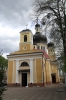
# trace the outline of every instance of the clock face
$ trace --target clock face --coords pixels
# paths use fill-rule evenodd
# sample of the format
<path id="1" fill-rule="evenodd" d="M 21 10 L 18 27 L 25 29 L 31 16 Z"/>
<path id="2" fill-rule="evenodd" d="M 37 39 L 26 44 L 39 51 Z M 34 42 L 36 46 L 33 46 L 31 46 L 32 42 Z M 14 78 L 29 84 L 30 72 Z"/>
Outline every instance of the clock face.
<path id="1" fill-rule="evenodd" d="M 28 48 L 25 46 L 24 45 L 23 50 L 26 50 Z"/>

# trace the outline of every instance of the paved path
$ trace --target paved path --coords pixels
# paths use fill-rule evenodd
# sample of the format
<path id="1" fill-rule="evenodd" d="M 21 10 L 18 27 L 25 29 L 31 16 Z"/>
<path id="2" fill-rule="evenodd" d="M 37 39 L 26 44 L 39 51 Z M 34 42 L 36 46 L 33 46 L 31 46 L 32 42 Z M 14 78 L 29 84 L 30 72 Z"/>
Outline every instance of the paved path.
<path id="1" fill-rule="evenodd" d="M 7 91 L 4 92 L 5 95 L 3 96 L 3 100 L 66 100 L 66 92 L 62 91 L 64 92 L 57 92 L 57 89 L 59 89 L 63 88 L 62 85 L 47 85 L 49 86 L 41 87 L 20 87 L 22 88 L 18 87 L 14 88 L 16 87 L 9 87 L 8 86 Z"/>

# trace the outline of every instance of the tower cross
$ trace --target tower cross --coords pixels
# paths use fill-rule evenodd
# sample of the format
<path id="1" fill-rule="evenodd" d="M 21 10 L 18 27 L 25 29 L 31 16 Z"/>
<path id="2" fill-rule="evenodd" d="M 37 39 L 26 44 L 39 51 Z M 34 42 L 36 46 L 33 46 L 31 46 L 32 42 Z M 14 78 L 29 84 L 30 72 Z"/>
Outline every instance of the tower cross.
<path id="1" fill-rule="evenodd" d="M 29 24 L 26 24 L 26 30 L 28 25 Z"/>
<path id="2" fill-rule="evenodd" d="M 37 18 L 37 25 L 38 23 L 38 16 Z"/>

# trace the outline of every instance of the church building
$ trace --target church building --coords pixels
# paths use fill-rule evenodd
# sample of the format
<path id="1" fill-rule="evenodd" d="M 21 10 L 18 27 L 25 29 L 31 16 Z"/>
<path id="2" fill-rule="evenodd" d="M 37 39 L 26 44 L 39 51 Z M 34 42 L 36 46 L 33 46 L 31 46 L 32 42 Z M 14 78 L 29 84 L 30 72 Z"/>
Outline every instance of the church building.
<path id="1" fill-rule="evenodd" d="M 58 83 L 59 81 L 59 72 L 57 66 L 55 54 L 54 48 L 54 44 L 52 42 L 48 43 L 47 42 L 47 37 L 41 33 L 40 28 L 40 24 L 37 23 L 35 26 L 35 34 L 33 35 L 32 31 L 28 29 L 23 30 L 20 32 L 20 36 L 19 49 L 18 51 L 10 53 L 11 54 L 7 55 L 8 61 L 8 67 L 7 82 L 8 86 L 22 86 L 20 87 L 29 86 L 46 86 L 44 85 L 49 84 Z"/>

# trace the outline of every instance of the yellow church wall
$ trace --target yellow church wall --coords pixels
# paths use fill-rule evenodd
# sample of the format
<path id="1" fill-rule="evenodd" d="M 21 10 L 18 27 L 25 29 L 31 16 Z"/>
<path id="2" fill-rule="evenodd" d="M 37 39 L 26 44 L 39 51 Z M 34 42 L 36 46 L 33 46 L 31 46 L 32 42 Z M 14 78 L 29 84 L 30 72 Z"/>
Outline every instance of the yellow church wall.
<path id="1" fill-rule="evenodd" d="M 54 61 L 55 60 L 55 56 L 50 55 L 49 58 L 50 56 L 51 61 Z"/>
<path id="2" fill-rule="evenodd" d="M 24 51 L 33 49 L 33 45 L 31 44 L 20 44 L 20 51 Z"/>
<path id="3" fill-rule="evenodd" d="M 12 79 L 13 75 L 12 77 L 13 73 L 13 61 L 8 61 L 8 74 L 7 78 L 8 80 L 8 84 L 12 84 Z"/>
<path id="4" fill-rule="evenodd" d="M 24 35 L 27 35 L 28 39 L 27 37 L 27 42 L 30 42 L 31 40 L 32 35 L 29 31 L 29 33 L 25 32 L 21 34 L 20 35 L 20 43 L 25 43 L 24 40 Z"/>
<path id="5" fill-rule="evenodd" d="M 51 82 L 51 70 L 50 61 L 48 60 L 46 60 L 46 82 L 52 83 Z"/>
<path id="6" fill-rule="evenodd" d="M 23 43 L 24 41 L 24 37 L 21 33 L 20 35 L 20 43 Z"/>
<path id="7" fill-rule="evenodd" d="M 46 83 L 46 67 L 44 67 L 44 83 Z"/>
<path id="8" fill-rule="evenodd" d="M 46 83 L 46 68 L 45 63 L 46 65 L 46 59 L 43 58 L 43 65 L 44 77 L 44 83 Z"/>
<path id="9" fill-rule="evenodd" d="M 31 44 L 30 47 L 31 51 L 33 48 L 33 44 Z"/>
<path id="10" fill-rule="evenodd" d="M 41 51 L 40 50 L 36 50 L 32 49 L 33 50 L 27 50 L 21 51 L 17 51 L 10 53 L 10 55 L 17 54 L 23 54 L 27 53 L 27 54 L 31 53 L 35 53 L 38 52 L 36 53 L 40 52 L 41 54 Z M 24 45 L 24 44 L 23 43 L 23 45 Z M 26 45 L 26 44 L 25 43 L 25 45 Z M 39 54 L 38 53 L 38 55 L 39 55 Z"/>
<path id="11" fill-rule="evenodd" d="M 42 83 L 42 59 L 38 58 L 37 60 L 36 58 L 36 73 L 37 79 L 37 83 Z"/>

